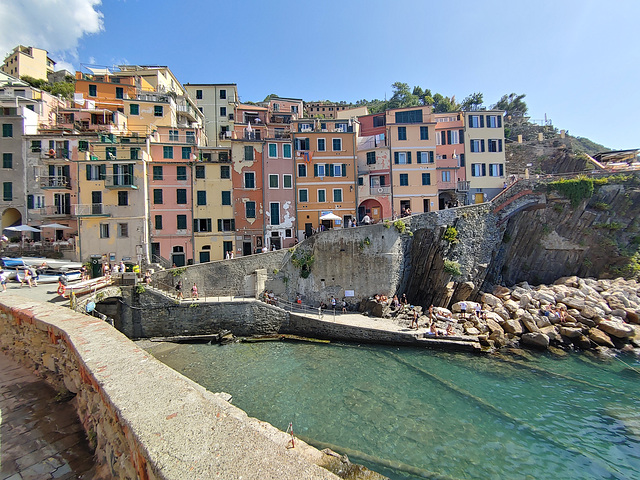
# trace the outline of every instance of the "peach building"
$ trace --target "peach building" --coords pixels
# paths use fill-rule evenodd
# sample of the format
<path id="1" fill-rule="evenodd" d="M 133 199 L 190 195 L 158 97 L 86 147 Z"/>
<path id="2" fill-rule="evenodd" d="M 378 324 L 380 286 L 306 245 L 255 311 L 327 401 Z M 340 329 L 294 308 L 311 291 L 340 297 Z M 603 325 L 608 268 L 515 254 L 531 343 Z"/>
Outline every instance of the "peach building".
<path id="1" fill-rule="evenodd" d="M 452 112 L 432 115 L 435 121 L 436 149 L 436 179 L 438 190 L 438 204 L 440 209 L 466 204 L 468 189 L 468 183 L 466 179 L 464 142 L 464 117 L 462 112 Z"/>

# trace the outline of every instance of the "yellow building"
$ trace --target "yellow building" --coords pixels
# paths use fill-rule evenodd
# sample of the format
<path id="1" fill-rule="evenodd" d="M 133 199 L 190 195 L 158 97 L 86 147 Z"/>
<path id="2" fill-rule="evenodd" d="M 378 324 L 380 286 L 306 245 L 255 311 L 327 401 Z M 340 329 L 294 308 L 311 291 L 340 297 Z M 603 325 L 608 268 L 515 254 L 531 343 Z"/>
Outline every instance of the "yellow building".
<path id="1" fill-rule="evenodd" d="M 78 220 L 78 230 L 80 235 L 79 254 L 81 260 L 86 261 L 93 255 L 102 255 L 112 262 L 124 260 L 137 262 L 148 257 L 149 235 L 148 229 L 147 164 L 149 159 L 146 138 L 118 136 L 108 134 L 99 136 L 97 141 L 90 143 L 85 159 L 78 162 L 78 202 L 73 207 L 73 212 Z"/>
<path id="2" fill-rule="evenodd" d="M 47 55 L 47 51 L 42 49 L 18 45 L 13 50 L 5 59 L 1 69 L 4 72 L 15 77 L 28 76 L 38 79 L 47 80 L 48 73 L 53 73 L 54 69 L 56 63 Z"/>
<path id="3" fill-rule="evenodd" d="M 436 174 L 435 151 L 436 147 L 435 122 L 432 118 L 430 106 L 386 110 L 387 135 L 391 150 L 391 177 L 394 214 L 400 216 L 438 210 L 438 190 Z"/>
<path id="4" fill-rule="evenodd" d="M 503 116 L 505 111 L 474 111 L 464 112 L 465 128 L 464 148 L 466 160 L 466 180 L 470 182 L 468 203 L 480 203 L 490 200 L 502 190 L 506 179 Z"/>
<path id="5" fill-rule="evenodd" d="M 231 146 L 232 133 L 234 130 L 234 122 L 235 108 L 239 105 L 236 84 L 192 84 L 186 83 L 184 87 L 190 97 L 195 103 L 198 109 L 204 114 L 206 121 L 204 125 L 204 129 L 207 137 L 209 146 L 227 147 Z"/>
<path id="6" fill-rule="evenodd" d="M 232 198 L 233 194 L 231 168 L 231 153 L 229 148 L 201 147 L 200 152 L 200 161 L 195 164 L 194 197 L 194 222 L 197 226 L 194 230 L 195 261 L 200 263 L 223 259 L 234 250 L 234 240 L 235 232 L 225 227 L 230 224 L 234 217 Z"/>

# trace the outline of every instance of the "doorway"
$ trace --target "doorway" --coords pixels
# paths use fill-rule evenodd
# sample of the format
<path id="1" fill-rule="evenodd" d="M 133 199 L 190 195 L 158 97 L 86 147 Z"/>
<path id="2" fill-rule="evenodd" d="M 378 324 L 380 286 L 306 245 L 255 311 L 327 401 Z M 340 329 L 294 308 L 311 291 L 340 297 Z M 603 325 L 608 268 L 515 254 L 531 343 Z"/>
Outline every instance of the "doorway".
<path id="1" fill-rule="evenodd" d="M 184 247 L 180 246 L 174 246 L 172 252 L 172 264 L 176 266 L 176 267 L 180 267 L 185 266 L 186 262 L 186 257 L 184 251 Z"/>
<path id="2" fill-rule="evenodd" d="M 245 241 L 247 240 L 243 241 L 243 250 L 242 252 L 243 256 L 247 256 L 252 254 L 252 245 L 251 241 Z"/>
<path id="3" fill-rule="evenodd" d="M 305 238 L 312 236 L 313 232 L 313 228 L 312 223 L 305 223 L 305 229 L 304 234 L 305 232 Z"/>

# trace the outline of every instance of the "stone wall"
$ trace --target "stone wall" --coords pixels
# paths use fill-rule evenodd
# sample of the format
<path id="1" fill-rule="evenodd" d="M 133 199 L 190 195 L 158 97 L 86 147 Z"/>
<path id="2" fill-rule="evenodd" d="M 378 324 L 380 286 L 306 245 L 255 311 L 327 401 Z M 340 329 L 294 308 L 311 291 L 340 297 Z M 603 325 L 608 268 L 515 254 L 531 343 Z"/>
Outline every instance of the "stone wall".
<path id="1" fill-rule="evenodd" d="M 170 269 L 157 272 L 153 275 L 153 282 L 161 288 L 171 290 L 178 280 L 183 280 L 184 292 L 188 292 L 193 283 L 197 284 L 201 294 L 206 293 L 226 295 L 244 295 L 253 296 L 256 290 L 254 284 L 256 271 L 263 270 L 270 272 L 281 269 L 285 258 L 288 253 L 285 249 L 237 258 L 230 260 L 215 261 L 174 269 Z"/>
<path id="2" fill-rule="evenodd" d="M 188 478 L 283 478 L 334 479 L 338 477 L 317 466 L 325 463 L 327 455 L 297 440 L 295 449 L 286 448 L 289 437 L 269 424 L 250 418 L 242 411 L 156 360 L 106 323 L 61 307 L 27 301 L 22 297 L 4 294 L 0 304 L 0 349 L 60 389 L 74 392 L 77 410 L 90 442 L 96 450 L 96 460 L 108 471 L 107 478 L 182 480 Z"/>
<path id="3" fill-rule="evenodd" d="M 415 335 L 409 335 L 405 332 L 395 332 L 383 329 L 378 330 L 370 328 L 365 328 L 353 325 L 335 323 L 331 321 L 331 315 L 327 314 L 324 320 L 317 319 L 291 314 L 289 323 L 283 327 L 280 333 L 292 334 L 314 338 L 318 338 L 343 341 L 381 344 L 406 345 L 414 345 L 417 343 Z"/>
<path id="4" fill-rule="evenodd" d="M 287 313 L 281 309 L 252 299 L 227 301 L 212 303 L 176 303 L 169 298 L 150 289 L 141 294 L 136 293 L 134 288 L 123 287 L 123 304 L 121 309 L 120 330 L 130 338 L 141 338 L 162 337 L 178 335 L 200 335 L 217 333 L 223 330 L 229 330 L 239 336 L 261 335 L 277 333 L 283 323 L 287 321 Z"/>

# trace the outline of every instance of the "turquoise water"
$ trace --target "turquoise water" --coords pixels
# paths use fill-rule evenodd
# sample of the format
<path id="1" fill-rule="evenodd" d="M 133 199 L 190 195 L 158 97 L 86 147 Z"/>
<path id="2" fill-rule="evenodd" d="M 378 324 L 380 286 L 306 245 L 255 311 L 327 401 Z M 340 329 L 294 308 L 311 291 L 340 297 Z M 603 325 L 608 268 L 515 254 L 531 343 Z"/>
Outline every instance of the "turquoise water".
<path id="1" fill-rule="evenodd" d="M 181 345 L 157 358 L 214 392 L 223 391 L 233 395 L 232 404 L 285 431 L 291 421 L 296 434 L 323 448 L 329 444 L 333 449 L 393 479 L 443 478 L 464 479 L 640 479 L 640 374 L 640 363 L 634 356 L 602 362 L 581 353 L 562 358 L 536 354 L 526 358 L 509 357 L 509 361 L 496 358 L 407 348 L 272 342 L 249 344 L 213 345 Z"/>

